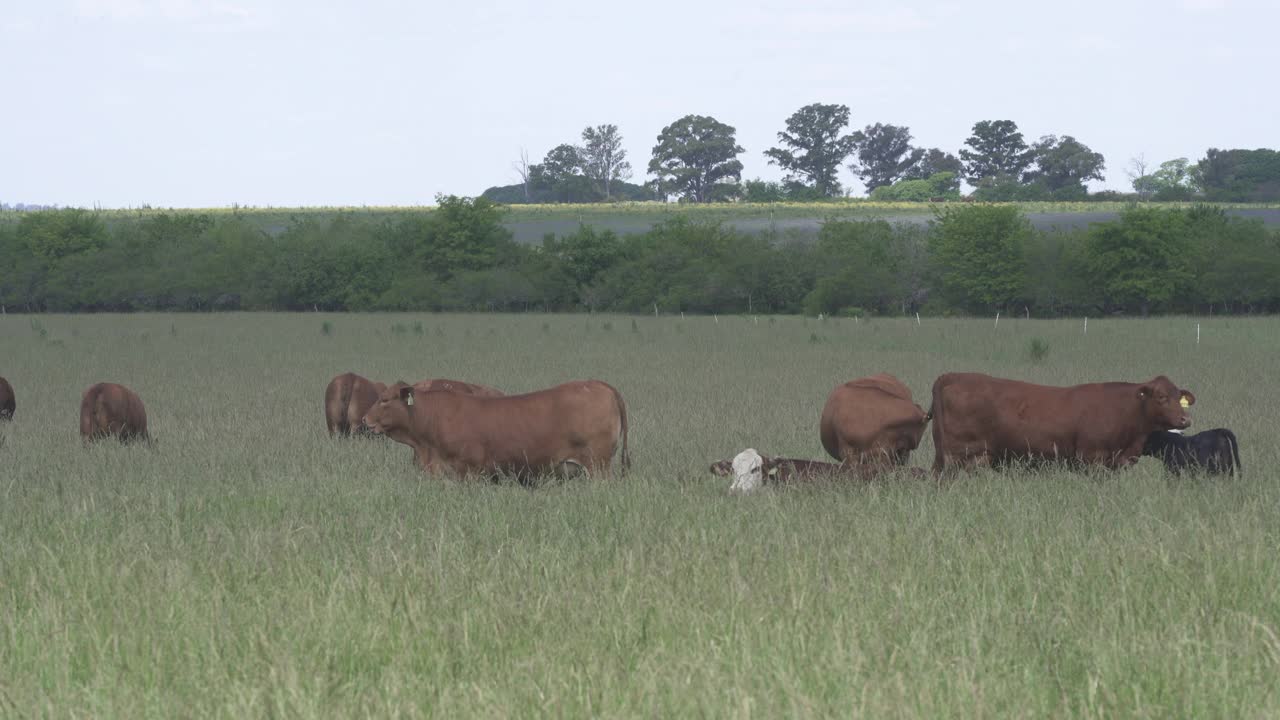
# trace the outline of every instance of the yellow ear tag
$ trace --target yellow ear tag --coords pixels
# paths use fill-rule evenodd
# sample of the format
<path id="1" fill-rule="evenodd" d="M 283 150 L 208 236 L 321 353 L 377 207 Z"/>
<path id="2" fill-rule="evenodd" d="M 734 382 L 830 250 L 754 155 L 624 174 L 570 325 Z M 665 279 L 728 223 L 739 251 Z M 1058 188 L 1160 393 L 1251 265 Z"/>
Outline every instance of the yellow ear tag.
<path id="1" fill-rule="evenodd" d="M 1190 403 L 1185 395 L 1180 398 L 1180 403 L 1183 408 L 1189 408 Z"/>
<path id="2" fill-rule="evenodd" d="M 411 406 L 414 404 L 414 398 L 413 394 L 406 395 L 406 405 Z"/>

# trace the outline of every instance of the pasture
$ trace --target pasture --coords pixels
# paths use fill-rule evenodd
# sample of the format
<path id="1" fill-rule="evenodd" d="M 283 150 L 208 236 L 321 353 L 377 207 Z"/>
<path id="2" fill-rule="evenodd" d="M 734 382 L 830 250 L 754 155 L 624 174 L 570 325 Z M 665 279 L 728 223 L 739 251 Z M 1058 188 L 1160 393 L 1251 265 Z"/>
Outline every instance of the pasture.
<path id="1" fill-rule="evenodd" d="M 1241 318 L 1090 319 L 1086 336 L 1080 320 L 841 319 L 499 315 L 265 314 L 0 317 L 0 370 L 18 394 L 16 419 L 0 431 L 0 714 L 7 717 L 806 717 L 1274 717 L 1280 714 L 1280 493 L 1274 424 L 1280 320 Z M 948 370 L 973 370 L 1049 384 L 1169 377 L 1197 395 L 1192 431 L 1227 426 L 1240 437 L 1245 474 L 1232 480 L 1169 479 L 1154 459 L 1117 473 L 978 473 L 941 485 L 923 479 L 775 488 L 738 498 L 706 466 L 749 446 L 776 455 L 823 458 L 816 422 L 826 395 L 836 383 L 883 370 L 899 376 L 927 409 L 932 380 Z M 383 440 L 331 440 L 325 434 L 321 400 L 329 378 L 348 369 L 381 381 L 449 377 L 523 392 L 575 378 L 600 377 L 628 400 L 634 468 L 624 479 L 552 481 L 536 489 L 428 478 L 411 465 L 408 448 Z M 144 400 L 157 447 L 81 446 L 76 432 L 80 392 L 97 380 L 126 383 Z M 929 466 L 933 446 L 927 435 L 911 464 Z"/>

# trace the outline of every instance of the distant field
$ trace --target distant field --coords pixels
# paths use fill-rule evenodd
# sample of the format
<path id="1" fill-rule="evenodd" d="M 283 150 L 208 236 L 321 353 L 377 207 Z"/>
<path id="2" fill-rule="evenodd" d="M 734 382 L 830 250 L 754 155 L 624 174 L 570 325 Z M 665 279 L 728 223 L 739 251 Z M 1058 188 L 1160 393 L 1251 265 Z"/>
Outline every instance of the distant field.
<path id="1" fill-rule="evenodd" d="M 623 234 L 645 232 L 655 223 L 680 215 L 703 220 L 723 222 L 745 232 L 776 232 L 785 236 L 812 236 L 827 218 L 853 219 L 884 218 L 894 222 L 927 222 L 943 204 L 848 201 L 828 203 L 728 204 L 689 205 L 648 203 L 573 205 L 511 206 L 505 220 L 518 242 L 538 243 L 546 233 L 568 234 L 584 223 Z M 344 212 L 374 221 L 404 213 L 432 212 L 431 207 L 372 207 L 318 208 L 227 208 L 191 210 L 222 215 L 238 213 L 273 234 L 283 231 L 294 219 L 302 217 L 325 218 Z M 1085 227 L 1090 223 L 1113 220 L 1128 204 L 1115 202 L 1082 203 L 1016 202 L 1036 227 L 1065 229 Z M 1219 204 L 1232 215 L 1261 218 L 1269 227 L 1280 227 L 1280 205 Z M 104 211 L 109 221 L 169 211 L 162 209 Z M 22 214 L 8 211 L 0 212 L 0 223 L 16 223 Z M 1148 203 L 1158 207 L 1186 207 L 1187 203 Z"/>
<path id="2" fill-rule="evenodd" d="M 1280 319 L 1091 320 L 1086 336 L 1079 321 L 831 320 L 719 317 L 260 314 L 0 317 L 0 369 L 19 394 L 17 416 L 0 437 L 0 716 L 167 717 L 1220 717 L 1280 717 L 1280 452 L 1273 440 Z M 918 480 L 773 489 L 733 498 L 706 465 L 749 446 L 777 454 L 821 458 L 816 419 L 826 394 L 837 382 L 887 369 L 905 380 L 923 405 L 936 375 L 964 368 L 1054 384 L 1168 375 L 1199 398 L 1192 411 L 1198 429 L 1228 425 L 1240 436 L 1246 475 L 1234 480 L 1169 480 L 1151 459 L 1116 474 L 975 474 L 942 487 Z M 553 483 L 535 490 L 425 478 L 395 442 L 328 440 L 321 410 L 325 382 L 346 369 L 384 380 L 451 376 L 524 392 L 573 378 L 598 377 L 617 385 L 629 403 L 634 471 L 623 480 Z M 147 404 L 158 448 L 80 447 L 75 431 L 80 391 L 101 379 L 129 384 Z M 1040 365 L 1027 354 L 1033 336 L 1050 345 Z M 926 466 L 933 452 L 928 439 L 911 463 Z"/>

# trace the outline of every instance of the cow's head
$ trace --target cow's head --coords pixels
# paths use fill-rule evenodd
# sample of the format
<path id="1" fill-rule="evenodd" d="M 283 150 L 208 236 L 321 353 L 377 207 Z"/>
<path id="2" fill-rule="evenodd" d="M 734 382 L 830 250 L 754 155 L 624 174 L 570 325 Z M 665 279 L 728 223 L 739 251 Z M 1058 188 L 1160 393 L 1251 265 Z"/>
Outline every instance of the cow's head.
<path id="1" fill-rule="evenodd" d="M 1143 406 L 1144 414 L 1154 427 L 1164 430 L 1175 429 L 1185 429 L 1191 426 L 1191 420 L 1186 409 L 1195 403 L 1195 397 L 1191 392 L 1177 388 L 1166 376 L 1159 376 L 1138 388 L 1138 397 Z"/>
<path id="2" fill-rule="evenodd" d="M 383 390 L 374 404 L 366 413 L 362 420 L 362 424 L 368 427 L 372 432 L 392 435 L 398 431 L 408 430 L 412 423 L 412 410 L 415 400 L 414 387 L 403 382 L 397 382 Z"/>
<path id="3" fill-rule="evenodd" d="M 759 488 L 763 485 L 764 477 L 764 459 L 756 450 L 748 448 L 740 453 L 732 459 L 732 470 L 735 479 L 729 488 L 732 490 L 749 492 Z"/>

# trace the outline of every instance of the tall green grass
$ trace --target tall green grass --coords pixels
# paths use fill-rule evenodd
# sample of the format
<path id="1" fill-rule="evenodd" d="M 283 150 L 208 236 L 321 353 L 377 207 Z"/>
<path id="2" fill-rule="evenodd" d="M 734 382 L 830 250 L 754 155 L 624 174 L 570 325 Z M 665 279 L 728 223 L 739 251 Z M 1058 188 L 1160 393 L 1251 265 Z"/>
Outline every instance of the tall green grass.
<path id="1" fill-rule="evenodd" d="M 1266 717 L 1280 714 L 1280 495 L 1270 410 L 1280 398 L 1271 378 L 1280 340 L 1280 320 L 1204 318 L 1197 347 L 1194 319 L 1091 320 L 1085 336 L 1078 321 L 834 320 L 577 316 L 293 315 L 46 316 L 37 331 L 27 318 L 0 315 L 0 371 L 18 392 L 18 410 L 0 448 L 0 716 L 183 717 L 529 716 Z M 940 487 L 928 480 L 768 489 L 750 497 L 730 496 L 706 466 L 749 445 L 773 454 L 822 457 L 816 422 L 825 395 L 839 381 L 884 370 L 902 377 L 925 407 L 934 376 L 964 368 L 1053 384 L 1168 375 L 1197 394 L 1196 427 L 1231 426 L 1241 439 L 1246 476 L 1232 480 L 1168 479 L 1151 459 L 1118 473 L 974 474 Z M 629 403 L 635 469 L 622 480 L 556 482 L 535 490 L 427 478 L 413 468 L 407 448 L 385 441 L 330 441 L 323 432 L 322 397 L 328 378 L 347 369 L 381 380 L 453 377 L 521 392 L 573 378 L 599 377 L 619 387 Z M 158 447 L 78 446 L 79 392 L 96 380 L 123 382 L 145 401 Z M 1035 360 L 1027 351 L 1035 338 L 1053 350 Z M 928 440 L 911 462 L 928 466 L 933 450 Z"/>

